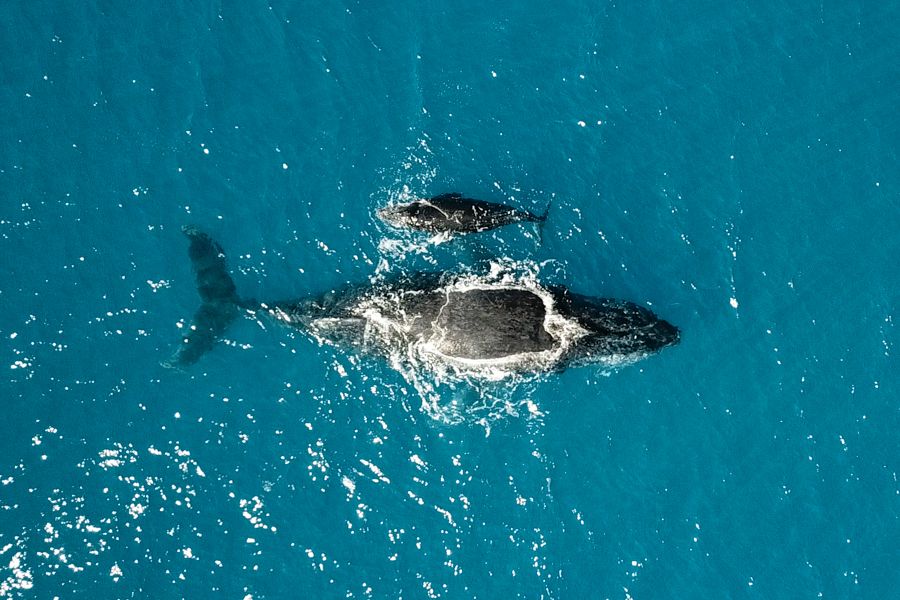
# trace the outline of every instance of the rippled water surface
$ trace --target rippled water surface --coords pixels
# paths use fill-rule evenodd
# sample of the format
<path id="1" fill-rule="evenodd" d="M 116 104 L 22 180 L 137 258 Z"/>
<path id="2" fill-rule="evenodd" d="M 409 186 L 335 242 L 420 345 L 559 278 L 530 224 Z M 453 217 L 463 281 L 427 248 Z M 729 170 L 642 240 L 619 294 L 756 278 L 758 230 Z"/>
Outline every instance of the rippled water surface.
<path id="1" fill-rule="evenodd" d="M 0 598 L 886 598 L 896 593 L 900 506 L 898 331 L 900 229 L 897 5 L 889 2 L 755 3 L 452 2 L 386 3 L 329 2 L 75 3 L 10 1 L 0 5 L 0 357 L 4 426 L 0 442 Z M 682 330 L 681 343 L 632 365 L 584 367 L 494 383 L 437 378 L 328 345 L 266 319 L 240 318 L 202 361 L 182 371 L 162 368 L 199 303 L 181 226 L 196 223 L 222 244 L 240 295 L 261 300 L 297 298 L 414 271 L 511 272 L 518 277 L 643 304 Z M 375 217 L 384 204 L 451 191 L 550 214 L 545 225 L 523 224 L 449 240 L 389 229 Z"/>

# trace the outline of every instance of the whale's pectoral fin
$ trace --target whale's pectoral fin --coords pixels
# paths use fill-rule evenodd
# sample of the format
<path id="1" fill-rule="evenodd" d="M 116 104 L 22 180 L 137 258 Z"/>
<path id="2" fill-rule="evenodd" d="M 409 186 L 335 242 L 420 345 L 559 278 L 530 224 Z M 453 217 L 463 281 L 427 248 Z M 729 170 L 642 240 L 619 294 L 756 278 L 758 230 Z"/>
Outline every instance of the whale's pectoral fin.
<path id="1" fill-rule="evenodd" d="M 198 361 L 203 354 L 211 349 L 227 328 L 238 317 L 240 301 L 237 295 L 235 285 L 227 270 L 226 259 L 221 247 L 205 233 L 193 226 L 184 226 L 183 231 L 190 240 L 189 255 L 196 278 L 197 289 L 202 301 L 201 305 L 194 315 L 193 320 L 181 343 L 170 358 L 162 362 L 164 366 L 176 368 L 190 365 Z"/>

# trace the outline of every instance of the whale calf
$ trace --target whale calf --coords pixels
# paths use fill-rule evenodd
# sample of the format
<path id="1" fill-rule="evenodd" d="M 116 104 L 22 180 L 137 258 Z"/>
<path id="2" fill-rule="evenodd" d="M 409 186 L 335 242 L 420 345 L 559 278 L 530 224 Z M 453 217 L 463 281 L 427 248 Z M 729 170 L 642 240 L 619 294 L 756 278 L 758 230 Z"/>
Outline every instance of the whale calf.
<path id="1" fill-rule="evenodd" d="M 238 299 L 220 246 L 194 226 L 183 228 L 190 241 L 189 253 L 202 302 L 186 335 L 166 366 L 185 367 L 197 361 L 215 342 L 241 311 L 267 315 L 286 325 L 304 331 L 323 343 L 388 358 L 407 357 L 418 366 L 449 367 L 468 375 L 496 378 L 510 374 L 558 371 L 570 366 L 594 363 L 618 364 L 635 360 L 680 341 L 679 329 L 648 310 L 628 301 L 579 295 L 562 286 L 546 286 L 526 281 L 492 281 L 472 275 L 448 273 L 419 273 L 373 284 L 350 286 L 318 297 L 266 303 Z"/>
<path id="2" fill-rule="evenodd" d="M 484 231 L 519 222 L 545 222 L 547 214 L 538 215 L 503 204 L 467 198 L 458 193 L 445 193 L 426 199 L 415 200 L 408 203 L 390 205 L 377 210 L 379 218 L 390 225 L 399 228 L 409 228 L 434 233 L 468 233 Z"/>

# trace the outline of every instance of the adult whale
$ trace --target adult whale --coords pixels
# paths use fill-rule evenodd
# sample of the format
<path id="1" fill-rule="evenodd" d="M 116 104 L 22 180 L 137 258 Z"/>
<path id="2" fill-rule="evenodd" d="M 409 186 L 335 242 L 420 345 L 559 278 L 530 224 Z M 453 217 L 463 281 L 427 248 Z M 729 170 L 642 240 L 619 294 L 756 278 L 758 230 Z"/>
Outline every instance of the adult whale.
<path id="1" fill-rule="evenodd" d="M 447 367 L 478 377 L 496 378 L 515 373 L 536 373 L 589 363 L 617 364 L 635 360 L 679 341 L 679 329 L 644 308 L 626 301 L 589 297 L 573 293 L 563 286 L 546 287 L 530 281 L 494 280 L 459 274 L 417 274 L 370 285 L 352 286 L 317 297 L 283 302 L 260 303 L 238 298 L 220 246 L 196 227 L 183 228 L 190 241 L 189 251 L 202 303 L 179 346 L 165 366 L 184 367 L 195 362 L 210 348 L 242 310 L 267 314 L 286 325 L 306 331 L 321 342 L 396 359 L 413 361 L 414 366 Z"/>
<path id="2" fill-rule="evenodd" d="M 468 198 L 454 192 L 442 194 L 426 199 L 415 200 L 411 202 L 386 206 L 377 211 L 379 218 L 394 227 L 415 229 L 435 233 L 469 233 L 483 231 L 518 222 L 546 222 L 547 214 L 538 215 L 503 204 Z"/>

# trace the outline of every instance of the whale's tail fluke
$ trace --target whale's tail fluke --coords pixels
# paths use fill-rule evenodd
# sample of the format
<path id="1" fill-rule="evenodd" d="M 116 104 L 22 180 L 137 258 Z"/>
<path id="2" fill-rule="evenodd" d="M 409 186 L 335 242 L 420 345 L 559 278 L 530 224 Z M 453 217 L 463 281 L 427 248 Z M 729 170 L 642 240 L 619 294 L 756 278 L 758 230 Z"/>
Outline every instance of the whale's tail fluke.
<path id="1" fill-rule="evenodd" d="M 544 228 L 547 221 L 552 204 L 552 198 L 548 202 L 544 211 L 539 215 L 534 215 L 531 220 L 536 223 L 538 243 L 543 245 L 544 233 Z"/>
<path id="2" fill-rule="evenodd" d="M 197 287 L 202 303 L 194 315 L 192 322 L 182 338 L 181 343 L 170 358 L 162 362 L 163 366 L 174 368 L 184 367 L 197 362 L 202 355 L 211 349 L 227 328 L 239 315 L 241 302 L 237 295 L 235 284 L 228 272 L 224 253 L 221 247 L 211 237 L 194 226 L 186 226 L 181 229 L 190 240 L 188 253 L 196 276 Z"/>
<path id="3" fill-rule="evenodd" d="M 539 222 L 546 222 L 553 203 L 553 198 L 551 197 L 547 204 L 544 211 L 539 217 Z"/>

